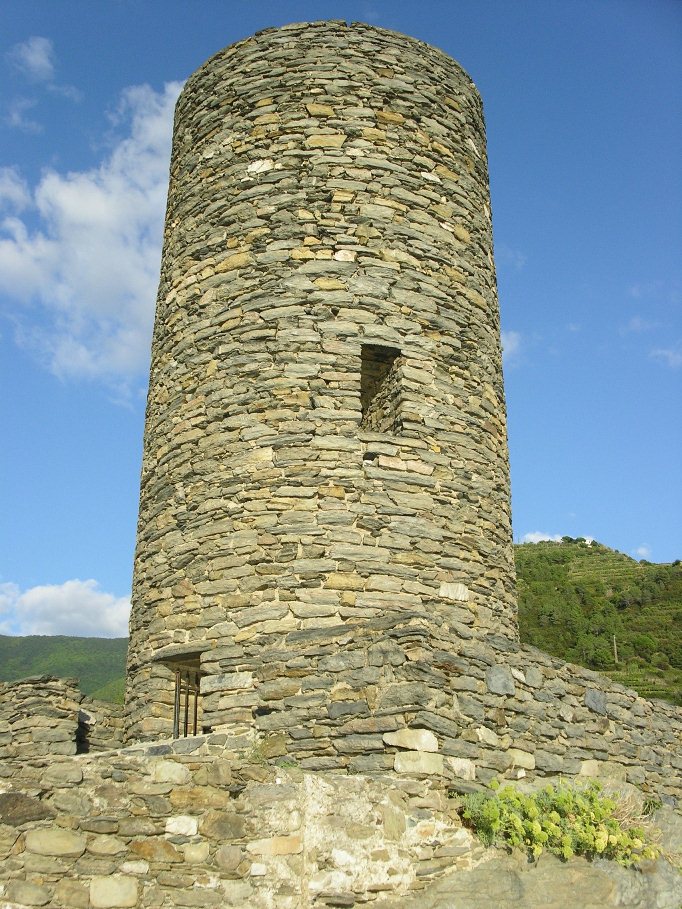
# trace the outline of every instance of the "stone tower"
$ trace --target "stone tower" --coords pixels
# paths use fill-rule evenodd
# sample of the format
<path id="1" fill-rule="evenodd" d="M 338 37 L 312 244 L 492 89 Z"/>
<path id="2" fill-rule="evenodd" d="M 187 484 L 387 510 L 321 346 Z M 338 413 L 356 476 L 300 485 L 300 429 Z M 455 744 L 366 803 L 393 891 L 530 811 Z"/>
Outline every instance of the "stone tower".
<path id="1" fill-rule="evenodd" d="M 480 98 L 469 76 L 443 52 L 405 36 L 363 24 L 329 21 L 267 30 L 217 53 L 190 78 L 178 99 L 146 421 L 128 672 L 127 721 L 129 739 L 214 731 L 277 731 L 327 756 L 332 767 L 344 762 L 332 745 L 335 725 L 356 714 L 372 722 L 389 708 L 413 711 L 426 676 L 437 712 L 440 683 L 427 674 L 453 672 L 458 652 L 473 638 L 517 640 L 505 411 L 484 128 Z"/>

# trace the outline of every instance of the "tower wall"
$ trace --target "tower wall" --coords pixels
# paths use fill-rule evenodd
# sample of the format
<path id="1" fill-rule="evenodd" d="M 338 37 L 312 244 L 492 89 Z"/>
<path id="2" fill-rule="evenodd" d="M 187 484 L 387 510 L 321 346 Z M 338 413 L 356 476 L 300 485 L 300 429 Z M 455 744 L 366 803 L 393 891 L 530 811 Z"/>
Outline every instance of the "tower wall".
<path id="1" fill-rule="evenodd" d="M 394 626 L 419 626 L 448 640 L 517 638 L 505 414 L 483 115 L 479 95 L 467 74 L 443 52 L 403 35 L 360 24 L 321 22 L 265 31 L 218 53 L 190 78 L 178 99 L 146 421 L 128 672 L 127 719 L 130 738 L 170 734 L 174 669 L 203 672 L 199 727 L 255 722 L 274 692 L 303 677 L 322 650 L 342 652 L 350 634 L 369 635 L 368 647 Z M 307 695 L 311 718 L 319 702 Z"/>

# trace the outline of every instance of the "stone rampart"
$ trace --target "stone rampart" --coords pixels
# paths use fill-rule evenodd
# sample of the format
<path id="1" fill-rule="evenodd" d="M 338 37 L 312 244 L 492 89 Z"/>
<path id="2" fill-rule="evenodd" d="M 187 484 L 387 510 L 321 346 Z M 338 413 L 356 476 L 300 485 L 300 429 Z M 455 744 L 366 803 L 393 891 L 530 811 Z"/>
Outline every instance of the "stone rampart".
<path id="1" fill-rule="evenodd" d="M 442 882 L 443 901 L 427 905 L 450 906 L 449 891 L 471 909 L 488 909 L 492 897 L 505 908 L 519 903 L 503 901 L 524 892 L 522 868 L 501 864 L 495 852 L 484 849 L 461 824 L 456 801 L 442 785 L 414 771 L 384 776 L 342 775 L 268 765 L 268 741 L 239 754 L 229 749 L 225 735 L 216 734 L 91 755 L 36 760 L 12 781 L 0 782 L 0 906 L 6 909 L 40 905 L 56 909 L 190 909 L 194 907 L 237 907 L 241 909 L 305 909 L 373 904 L 403 905 L 410 893 L 419 892 L 423 906 L 434 882 Z M 557 861 L 525 877 L 525 891 L 541 888 L 537 907 L 659 907 L 671 909 L 680 903 L 679 879 L 663 860 L 644 873 L 594 869 L 581 859 L 564 869 Z M 682 846 L 679 822 L 671 811 L 662 808 L 657 818 L 669 832 L 664 843 L 678 849 Z M 546 892 L 548 872 L 556 902 Z"/>
<path id="2" fill-rule="evenodd" d="M 0 683 L 0 778 L 5 775 L 6 762 L 24 764 L 48 755 L 59 756 L 116 748 L 122 746 L 123 730 L 122 707 L 94 700 L 83 696 L 78 687 L 78 679 L 65 679 L 44 675 L 29 677 L 16 682 Z"/>
<path id="3" fill-rule="evenodd" d="M 42 677 L 0 687 L 0 909 L 40 905 L 60 909 L 159 909 L 232 906 L 247 909 L 299 909 L 401 901 L 418 890 L 424 908 L 430 883 L 491 859 L 462 827 L 451 794 L 475 790 L 496 776 L 529 786 L 553 777 L 615 780 L 639 800 L 643 792 L 673 807 L 682 794 L 681 711 L 518 644 L 509 509 L 508 465 L 484 132 L 480 99 L 467 74 L 439 50 L 380 28 L 331 21 L 267 31 L 221 52 L 190 78 L 178 103 L 146 426 L 127 685 L 126 724 L 131 747 L 87 753 L 120 745 L 121 714 L 82 698 L 72 681 Z M 676 907 L 681 902 L 666 868 L 655 884 L 602 876 L 597 891 L 577 886 L 582 909 L 588 906 Z M 511 905 L 485 869 L 461 899 L 463 906 Z"/>
<path id="4" fill-rule="evenodd" d="M 43 755 L 75 755 L 77 750 L 78 715 L 82 698 L 77 679 L 63 679 L 45 675 L 30 677 L 16 682 L 0 683 L 0 761 L 27 760 Z"/>
<path id="5" fill-rule="evenodd" d="M 414 734 L 431 743 L 410 767 L 453 783 L 453 778 L 486 780 L 495 775 L 590 775 L 607 763 L 609 775 L 678 798 L 682 795 L 682 711 L 663 702 L 652 702 L 594 672 L 561 661 L 501 637 L 478 638 L 465 625 L 452 628 L 441 618 L 406 613 L 367 620 L 363 627 L 334 626 L 286 635 L 279 650 L 261 664 L 256 645 L 250 662 L 244 662 L 242 649 L 214 651 L 214 661 L 204 679 L 204 710 L 216 729 L 238 735 L 274 736 L 280 743 L 281 753 L 293 757 L 306 769 L 346 769 L 352 772 L 384 772 L 405 767 L 400 748 L 392 747 L 393 735 L 404 743 Z"/>

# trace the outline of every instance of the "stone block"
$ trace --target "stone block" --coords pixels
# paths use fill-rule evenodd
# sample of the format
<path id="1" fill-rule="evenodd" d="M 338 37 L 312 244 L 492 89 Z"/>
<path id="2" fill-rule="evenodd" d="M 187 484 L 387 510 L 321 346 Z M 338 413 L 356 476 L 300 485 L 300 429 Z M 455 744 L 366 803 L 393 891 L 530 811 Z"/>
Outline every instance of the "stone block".
<path id="1" fill-rule="evenodd" d="M 529 770 L 535 769 L 536 763 L 535 756 L 529 752 L 514 748 L 509 748 L 507 752 L 506 752 L 512 763 L 512 767 L 517 767 Z"/>
<path id="2" fill-rule="evenodd" d="M 208 842 L 201 842 L 199 843 L 187 843 L 182 846 L 185 862 L 192 864 L 203 864 L 208 860 L 210 849 Z"/>
<path id="3" fill-rule="evenodd" d="M 9 884 L 5 895 L 9 900 L 22 906 L 42 906 L 48 903 L 51 898 L 50 890 L 45 887 L 26 881 L 14 881 Z"/>
<path id="4" fill-rule="evenodd" d="M 564 757 L 541 749 L 537 749 L 535 753 L 535 764 L 537 769 L 552 773 L 560 773 L 564 771 Z"/>
<path id="5" fill-rule="evenodd" d="M 127 849 L 126 843 L 118 837 L 106 834 L 95 835 L 88 843 L 87 851 L 95 855 L 103 856 L 107 856 L 119 854 Z"/>
<path id="6" fill-rule="evenodd" d="M 465 584 L 459 583 L 452 583 L 442 582 L 440 586 L 439 593 L 440 596 L 450 600 L 456 601 L 467 602 L 471 594 Z"/>
<path id="7" fill-rule="evenodd" d="M 585 706 L 592 711 L 601 715 L 607 715 L 607 707 L 606 698 L 604 692 L 597 689 L 589 688 L 585 690 L 584 700 Z"/>
<path id="8" fill-rule="evenodd" d="M 130 851 L 151 863 L 161 862 L 164 863 L 178 863 L 183 861 L 183 855 L 168 841 L 159 837 L 151 837 L 131 843 Z"/>
<path id="9" fill-rule="evenodd" d="M 500 743 L 500 738 L 493 730 L 486 726 L 480 726 L 475 729 L 475 734 L 478 741 L 495 748 L 499 747 Z"/>
<path id="10" fill-rule="evenodd" d="M 303 843 L 302 836 L 297 834 L 286 836 L 278 836 L 257 840 L 247 844 L 246 849 L 254 855 L 267 856 L 276 856 L 298 854 L 302 852 L 303 848 Z"/>
<path id="11" fill-rule="evenodd" d="M 189 837 L 196 835 L 198 828 L 198 818 L 186 815 L 177 815 L 179 816 L 170 817 L 166 820 L 165 829 L 167 834 L 172 835 L 188 836 Z"/>
<path id="12" fill-rule="evenodd" d="M 401 729 L 397 731 L 383 734 L 383 741 L 388 745 L 392 745 L 399 748 L 425 752 L 437 752 L 439 749 L 438 741 L 434 733 L 426 729 Z"/>
<path id="13" fill-rule="evenodd" d="M 152 765 L 152 779 L 155 783 L 159 783 L 163 784 L 170 783 L 178 785 L 189 783 L 191 779 L 191 774 L 187 767 L 178 761 L 165 761 L 155 761 Z"/>
<path id="14" fill-rule="evenodd" d="M 495 665 L 488 668 L 486 672 L 485 678 L 488 689 L 491 693 L 501 695 L 514 695 L 516 691 L 514 680 L 508 667 L 501 665 Z"/>
<path id="15" fill-rule="evenodd" d="M 465 758 L 453 757 L 450 756 L 446 758 L 446 764 L 450 769 L 455 777 L 464 780 L 475 780 L 476 776 L 476 765 L 473 760 Z"/>
<path id="16" fill-rule="evenodd" d="M 310 148 L 340 148 L 346 140 L 346 135 L 342 133 L 327 133 L 323 134 L 316 134 L 308 136 L 305 140 L 305 145 Z"/>
<path id="17" fill-rule="evenodd" d="M 531 687 L 535 689 L 541 688 L 544 682 L 544 678 L 543 674 L 539 668 L 532 666 L 525 668 L 524 672 L 526 683 Z"/>
<path id="18" fill-rule="evenodd" d="M 133 877 L 117 874 L 93 877 L 90 884 L 90 904 L 93 909 L 131 909 L 138 905 L 138 881 Z"/>
<path id="19" fill-rule="evenodd" d="M 25 836 L 25 844 L 27 851 L 45 856 L 78 857 L 85 851 L 86 845 L 85 837 L 68 829 L 59 827 L 28 830 Z"/>
<path id="20" fill-rule="evenodd" d="M 42 785 L 47 788 L 79 784 L 83 778 L 83 772 L 80 766 L 71 761 L 59 761 L 52 764 L 44 773 L 42 779 Z"/>
<path id="21" fill-rule="evenodd" d="M 55 888 L 55 897 L 58 905 L 72 909 L 89 909 L 90 904 L 89 895 L 89 885 L 79 881 L 68 878 L 62 878 L 57 884 Z"/>
<path id="22" fill-rule="evenodd" d="M 229 842 L 241 838 L 244 834 L 245 826 L 243 818 L 233 811 L 225 811 L 211 810 L 204 815 L 199 824 L 199 832 L 204 836 L 224 842 Z"/>
<path id="23" fill-rule="evenodd" d="M 237 868 L 242 860 L 243 854 L 241 847 L 227 844 L 221 846 L 216 850 L 215 860 L 219 868 L 228 872 L 234 872 Z"/>
<path id="24" fill-rule="evenodd" d="M 402 751 L 397 753 L 394 758 L 394 769 L 397 773 L 423 775 L 443 775 L 444 771 L 444 760 L 442 755 L 432 753 L 424 752 Z"/>
<path id="25" fill-rule="evenodd" d="M 2 792 L 0 796 L 0 824 L 16 827 L 32 821 L 40 820 L 54 816 L 54 810 L 46 803 L 32 796 L 19 792 Z"/>

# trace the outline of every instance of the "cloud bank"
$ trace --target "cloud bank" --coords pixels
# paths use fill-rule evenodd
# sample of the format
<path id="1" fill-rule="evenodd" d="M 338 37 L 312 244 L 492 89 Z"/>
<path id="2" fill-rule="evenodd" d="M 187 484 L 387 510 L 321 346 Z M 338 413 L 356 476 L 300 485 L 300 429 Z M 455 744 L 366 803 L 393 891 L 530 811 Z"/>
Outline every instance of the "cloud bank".
<path id="1" fill-rule="evenodd" d="M 130 609 L 130 598 L 118 597 L 100 590 L 97 581 L 72 579 L 60 585 L 43 585 L 34 587 L 22 592 L 15 583 L 0 583 L 0 633 L 12 635 L 62 635 L 96 637 L 122 637 L 128 635 L 128 620 Z"/>
<path id="2" fill-rule="evenodd" d="M 0 223 L 0 292 L 9 300 L 18 329 L 17 340 L 37 351 L 50 370 L 58 376 L 103 380 L 119 388 L 145 376 L 158 278 L 174 105 L 182 84 L 174 81 L 158 93 L 146 85 L 129 88 L 123 93 L 118 112 L 118 127 L 124 133 L 98 167 L 79 172 L 45 171 L 36 187 L 29 187 L 16 168 L 4 169 L 0 178 L 0 200 L 9 209 Z"/>

